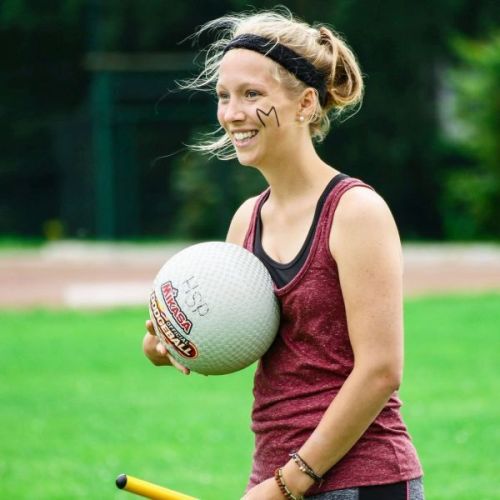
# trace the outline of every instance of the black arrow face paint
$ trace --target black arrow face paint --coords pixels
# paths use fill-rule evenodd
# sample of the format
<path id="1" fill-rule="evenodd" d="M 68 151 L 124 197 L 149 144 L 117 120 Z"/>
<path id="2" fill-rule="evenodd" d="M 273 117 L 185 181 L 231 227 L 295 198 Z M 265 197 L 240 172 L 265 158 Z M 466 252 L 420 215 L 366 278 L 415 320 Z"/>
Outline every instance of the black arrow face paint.
<path id="1" fill-rule="evenodd" d="M 277 125 L 280 128 L 280 124 L 277 112 L 274 106 L 273 105 L 267 113 L 263 110 L 259 108 L 256 109 L 256 113 L 259 120 L 264 127 L 266 127 L 266 123 L 262 117 L 262 115 L 264 115 L 269 118 L 272 112 L 273 113 L 274 111 L 274 115 L 276 119 Z"/>

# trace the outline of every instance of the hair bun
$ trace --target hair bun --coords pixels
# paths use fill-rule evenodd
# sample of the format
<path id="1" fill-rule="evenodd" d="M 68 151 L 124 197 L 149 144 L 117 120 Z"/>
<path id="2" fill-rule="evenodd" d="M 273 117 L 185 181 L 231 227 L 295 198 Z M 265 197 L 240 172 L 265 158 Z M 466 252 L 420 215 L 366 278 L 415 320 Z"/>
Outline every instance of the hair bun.
<path id="1" fill-rule="evenodd" d="M 318 43 L 321 45 L 332 45 L 332 35 L 329 29 L 325 27 L 320 27 L 318 31 L 319 33 Z"/>

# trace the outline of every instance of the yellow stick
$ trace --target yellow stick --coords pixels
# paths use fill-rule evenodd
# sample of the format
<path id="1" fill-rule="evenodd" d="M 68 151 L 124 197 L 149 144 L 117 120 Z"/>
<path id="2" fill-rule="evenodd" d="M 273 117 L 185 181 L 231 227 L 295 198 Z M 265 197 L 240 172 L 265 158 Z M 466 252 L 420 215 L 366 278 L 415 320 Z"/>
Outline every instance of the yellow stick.
<path id="1" fill-rule="evenodd" d="M 129 475 L 121 474 L 116 480 L 116 484 L 119 489 L 123 489 L 137 495 L 152 499 L 153 500 L 199 500 L 194 497 L 183 494 L 134 477 Z"/>

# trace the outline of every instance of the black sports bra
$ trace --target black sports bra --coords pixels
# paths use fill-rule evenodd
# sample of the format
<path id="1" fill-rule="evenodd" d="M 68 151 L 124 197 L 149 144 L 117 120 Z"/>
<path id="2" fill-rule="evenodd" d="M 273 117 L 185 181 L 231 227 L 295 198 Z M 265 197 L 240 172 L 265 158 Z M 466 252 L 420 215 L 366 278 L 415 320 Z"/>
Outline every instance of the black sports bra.
<path id="1" fill-rule="evenodd" d="M 317 203 L 313 220 L 305 241 L 297 256 L 290 263 L 279 263 L 267 255 L 262 246 L 262 222 L 260 213 L 262 206 L 269 196 L 270 192 L 267 193 L 258 210 L 256 223 L 253 252 L 263 263 L 268 270 L 274 282 L 278 288 L 281 288 L 291 281 L 299 272 L 308 257 L 314 237 L 316 226 L 326 199 L 330 193 L 339 182 L 349 177 L 348 175 L 339 173 L 330 180 L 320 197 Z"/>

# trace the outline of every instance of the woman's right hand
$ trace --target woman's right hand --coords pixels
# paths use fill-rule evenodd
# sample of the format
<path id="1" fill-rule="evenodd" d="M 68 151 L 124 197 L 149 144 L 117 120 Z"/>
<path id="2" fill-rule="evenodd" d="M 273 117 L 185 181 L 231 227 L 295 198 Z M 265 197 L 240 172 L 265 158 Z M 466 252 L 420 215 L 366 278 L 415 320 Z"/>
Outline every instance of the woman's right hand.
<path id="1" fill-rule="evenodd" d="M 151 320 L 147 320 L 145 324 L 147 330 L 143 340 L 143 349 L 146 356 L 155 366 L 166 366 L 170 365 L 174 367 L 182 373 L 186 375 L 190 375 L 190 370 L 179 363 L 171 356 L 165 346 L 161 343 L 157 337 Z"/>

